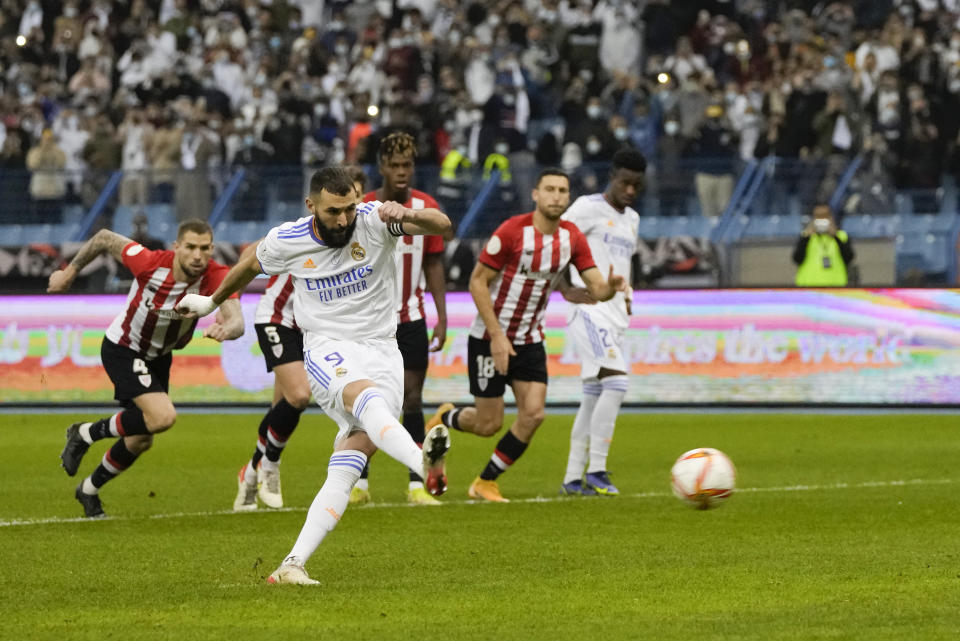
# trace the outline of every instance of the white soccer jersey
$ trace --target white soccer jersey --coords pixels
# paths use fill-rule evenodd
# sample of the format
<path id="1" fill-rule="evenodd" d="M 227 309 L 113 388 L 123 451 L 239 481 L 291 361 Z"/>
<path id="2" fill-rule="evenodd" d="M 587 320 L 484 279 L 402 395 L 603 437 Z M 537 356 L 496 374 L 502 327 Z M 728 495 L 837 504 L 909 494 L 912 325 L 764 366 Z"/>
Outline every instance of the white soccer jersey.
<path id="1" fill-rule="evenodd" d="M 397 320 L 396 311 L 399 301 L 397 268 L 394 254 L 398 237 L 404 235 L 400 224 L 387 224 L 381 221 L 377 212 L 380 202 L 358 204 L 355 230 L 347 246 L 340 248 L 327 247 L 315 232 L 313 215 L 272 229 L 258 247 L 257 256 L 263 271 L 268 274 L 291 274 L 294 285 L 294 315 L 298 326 L 303 331 L 305 348 L 310 349 L 318 340 L 329 339 L 360 341 L 395 337 Z"/>
<path id="2" fill-rule="evenodd" d="M 621 213 L 608 202 L 602 193 L 578 197 L 561 218 L 574 223 L 586 236 L 594 261 L 604 278 L 608 277 L 611 264 L 615 274 L 622 276 L 629 281 L 631 273 L 631 259 L 637 248 L 639 229 L 639 214 L 629 206 Z M 611 300 L 584 307 L 590 307 L 589 311 L 601 314 L 617 327 L 626 328 L 629 322 L 624 294 L 618 291 Z M 579 275 L 574 273 L 571 280 L 575 285 L 584 286 Z"/>

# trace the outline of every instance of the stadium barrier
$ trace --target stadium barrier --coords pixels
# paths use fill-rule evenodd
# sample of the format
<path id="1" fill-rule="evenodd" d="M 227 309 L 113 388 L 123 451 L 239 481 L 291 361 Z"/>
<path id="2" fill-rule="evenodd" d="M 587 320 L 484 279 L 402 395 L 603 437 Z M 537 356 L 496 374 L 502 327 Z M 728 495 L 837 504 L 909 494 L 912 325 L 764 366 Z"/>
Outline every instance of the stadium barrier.
<path id="1" fill-rule="evenodd" d="M 729 289 L 725 290 L 643 290 L 634 293 L 633 313 L 625 342 L 632 378 L 625 403 L 635 406 L 717 404 L 773 405 L 784 404 L 895 406 L 960 406 L 960 292 L 946 289 Z M 99 350 L 105 328 L 123 307 L 123 296 L 4 296 L 0 298 L 0 403 L 111 402 L 113 389 L 100 364 Z M 221 344 L 200 335 L 213 316 L 201 321 L 192 342 L 172 359 L 171 394 L 175 402 L 267 404 L 272 397 L 272 375 L 267 374 L 252 327 L 257 296 L 247 295 L 241 299 L 248 330 L 241 339 Z M 432 355 L 424 396 L 425 403 L 469 402 L 465 360 L 468 332 L 476 311 L 468 293 L 450 293 L 447 298 L 449 325 L 445 349 Z M 578 364 L 565 332 L 569 305 L 555 293 L 548 306 L 544 332 L 550 378 L 548 401 L 554 405 L 576 404 L 581 395 Z"/>

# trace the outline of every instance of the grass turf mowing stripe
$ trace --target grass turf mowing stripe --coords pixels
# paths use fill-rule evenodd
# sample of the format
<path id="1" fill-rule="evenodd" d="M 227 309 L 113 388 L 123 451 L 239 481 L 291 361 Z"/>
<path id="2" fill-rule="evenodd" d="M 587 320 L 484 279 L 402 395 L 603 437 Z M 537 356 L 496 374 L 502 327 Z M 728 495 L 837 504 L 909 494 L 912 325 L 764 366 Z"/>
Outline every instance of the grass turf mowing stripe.
<path id="1" fill-rule="evenodd" d="M 79 523 L 92 523 L 106 521 L 128 521 L 223 516 L 247 514 L 266 514 L 278 512 L 306 512 L 308 507 L 286 507 L 275 509 L 262 509 L 254 511 L 239 511 L 229 510 L 165 513 L 143 516 L 109 516 L 105 519 L 51 517 L 36 519 L 28 519 L 0 520 L 0 527 L 7 527 Z M 855 483 L 840 483 L 816 485 L 794 485 L 790 486 L 737 488 L 734 493 L 777 493 L 895 487 L 930 485 L 944 485 L 956 483 L 956 479 L 909 479 L 910 480 L 874 481 Z M 510 503 L 552 503 L 579 500 L 581 497 L 555 496 L 512 499 Z M 423 507 L 404 502 L 377 502 L 351 508 L 366 510 L 382 508 L 410 508 Z M 671 496 L 670 492 L 643 492 L 641 493 L 622 494 L 615 498 L 626 499 L 661 498 Z M 467 499 L 461 500 L 444 500 L 440 505 L 481 505 L 487 502 Z M 608 500 L 600 497 L 586 500 Z"/>

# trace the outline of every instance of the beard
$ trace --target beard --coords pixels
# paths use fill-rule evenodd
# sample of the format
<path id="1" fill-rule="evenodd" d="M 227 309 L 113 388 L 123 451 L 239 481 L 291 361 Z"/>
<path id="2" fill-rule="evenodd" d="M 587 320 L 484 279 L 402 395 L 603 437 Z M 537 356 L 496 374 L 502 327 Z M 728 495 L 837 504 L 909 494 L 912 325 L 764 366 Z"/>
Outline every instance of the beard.
<path id="1" fill-rule="evenodd" d="M 319 219 L 315 217 L 316 227 L 319 235 L 324 244 L 330 247 L 337 248 L 345 247 L 350 240 L 355 229 L 357 220 L 356 218 L 347 226 L 343 228 L 338 228 L 326 227 Z"/>

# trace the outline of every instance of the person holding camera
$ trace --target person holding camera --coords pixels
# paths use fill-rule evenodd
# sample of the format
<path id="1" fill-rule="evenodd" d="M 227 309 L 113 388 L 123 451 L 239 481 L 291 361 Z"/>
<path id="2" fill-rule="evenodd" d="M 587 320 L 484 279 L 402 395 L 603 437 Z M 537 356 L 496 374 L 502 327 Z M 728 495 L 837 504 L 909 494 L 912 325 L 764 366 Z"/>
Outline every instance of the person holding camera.
<path id="1" fill-rule="evenodd" d="M 798 266 L 795 283 L 799 287 L 845 287 L 848 283 L 847 269 L 854 257 L 854 252 L 848 235 L 845 231 L 838 229 L 829 206 L 825 204 L 816 204 L 813 209 L 813 218 L 800 235 L 793 253 L 793 260 Z"/>

